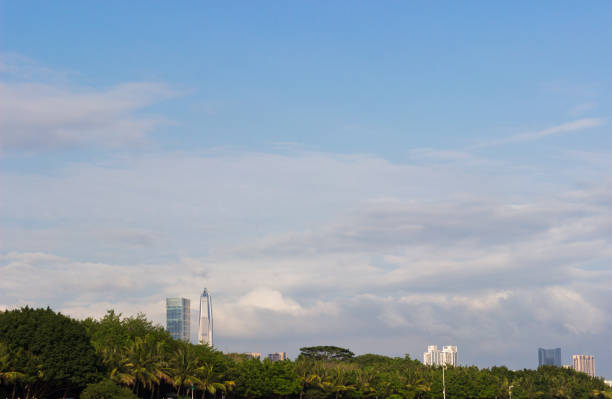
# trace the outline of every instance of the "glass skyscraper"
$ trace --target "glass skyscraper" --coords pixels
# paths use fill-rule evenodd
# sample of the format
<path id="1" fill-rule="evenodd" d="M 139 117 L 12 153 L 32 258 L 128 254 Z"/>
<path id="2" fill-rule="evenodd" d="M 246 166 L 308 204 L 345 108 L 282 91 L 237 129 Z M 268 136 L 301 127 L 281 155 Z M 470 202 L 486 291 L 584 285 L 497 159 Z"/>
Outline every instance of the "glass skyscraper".
<path id="1" fill-rule="evenodd" d="M 190 341 L 190 300 L 185 298 L 166 298 L 166 312 L 167 330 L 174 339 L 186 341 Z"/>
<path id="2" fill-rule="evenodd" d="M 538 356 L 539 366 L 547 365 L 551 366 L 562 367 L 561 352 L 561 348 L 550 349 L 538 348 Z"/>
<path id="3" fill-rule="evenodd" d="M 212 298 L 205 287 L 200 298 L 199 322 L 198 339 L 198 344 L 207 344 L 212 347 L 213 345 L 213 323 L 212 302 Z"/>

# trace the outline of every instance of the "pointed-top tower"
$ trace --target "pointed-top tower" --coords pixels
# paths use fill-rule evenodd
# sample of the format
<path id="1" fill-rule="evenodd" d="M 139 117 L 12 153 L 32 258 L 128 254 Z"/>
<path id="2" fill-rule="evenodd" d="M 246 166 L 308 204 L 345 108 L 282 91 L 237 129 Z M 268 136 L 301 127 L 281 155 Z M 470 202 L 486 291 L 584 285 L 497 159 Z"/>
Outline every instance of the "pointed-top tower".
<path id="1" fill-rule="evenodd" d="M 200 298 L 199 322 L 198 337 L 198 344 L 207 344 L 212 347 L 213 345 L 213 323 L 212 302 L 212 298 L 205 287 Z"/>

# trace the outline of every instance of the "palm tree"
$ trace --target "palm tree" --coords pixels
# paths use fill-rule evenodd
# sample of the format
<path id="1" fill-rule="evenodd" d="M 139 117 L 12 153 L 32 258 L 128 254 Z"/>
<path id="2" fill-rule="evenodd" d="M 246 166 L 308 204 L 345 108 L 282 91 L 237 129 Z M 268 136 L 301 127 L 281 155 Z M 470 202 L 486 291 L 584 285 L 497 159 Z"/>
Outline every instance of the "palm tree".
<path id="1" fill-rule="evenodd" d="M 538 398 L 543 395 L 543 392 L 537 390 L 537 387 L 532 377 L 527 376 L 520 378 L 518 382 L 518 386 L 524 391 L 525 395 L 528 399 L 534 399 Z"/>
<path id="2" fill-rule="evenodd" d="M 383 375 L 383 378 L 378 381 L 373 387 L 373 392 L 375 396 L 376 399 L 382 398 L 383 399 L 387 397 L 392 393 L 393 389 L 393 385 L 391 381 L 387 379 L 386 380 Z"/>
<path id="3" fill-rule="evenodd" d="M 136 394 L 139 395 L 140 391 L 140 386 L 151 390 L 151 397 L 153 397 L 155 386 L 159 384 L 162 379 L 169 379 L 164 370 L 164 364 L 162 356 L 163 346 L 163 342 L 155 340 L 152 336 L 147 334 L 144 338 L 138 337 L 126 348 L 125 356 L 121 363 L 123 369 L 119 375 L 125 382 L 130 382 L 132 386 L 136 385 Z"/>
<path id="4" fill-rule="evenodd" d="M 218 376 L 214 372 L 212 363 L 211 365 L 205 364 L 197 369 L 197 387 L 203 391 L 203 395 L 202 398 L 205 398 L 207 392 L 213 395 L 216 395 L 217 390 L 226 391 L 227 388 L 226 385 L 218 381 Z M 227 381 L 228 385 L 232 386 L 235 384 L 231 381 Z"/>
<path id="5" fill-rule="evenodd" d="M 323 380 L 317 384 L 322 390 L 326 392 L 335 394 L 335 399 L 338 399 L 341 393 L 346 392 L 344 391 L 354 390 L 354 386 L 347 383 L 345 373 L 343 367 L 337 366 L 328 373 Z"/>
<path id="6" fill-rule="evenodd" d="M 550 390 L 553 397 L 561 399 L 570 398 L 571 389 L 569 389 L 569 385 L 565 378 L 561 376 L 553 376 L 550 381 Z"/>
<path id="7" fill-rule="evenodd" d="M 1 342 L 0 343 L 0 384 L 5 383 L 13 385 L 13 392 L 12 397 L 14 397 L 18 381 L 25 377 L 24 373 L 17 371 L 14 368 L 10 363 L 11 355 L 9 351 L 8 346 Z"/>
<path id="8" fill-rule="evenodd" d="M 426 380 L 423 375 L 420 375 L 415 371 L 408 373 L 406 377 L 406 387 L 409 393 L 412 398 L 420 398 L 427 392 L 431 391 L 431 383 Z"/>
<path id="9" fill-rule="evenodd" d="M 307 386 L 314 385 L 318 385 L 321 381 L 321 376 L 314 370 L 316 363 L 312 361 L 301 360 L 295 363 L 295 371 L 301 384 L 300 397 L 298 398 L 302 399 Z"/>
<path id="10" fill-rule="evenodd" d="M 182 344 L 173 354 L 168 362 L 167 369 L 170 380 L 170 382 L 177 390 L 179 396 L 184 385 L 194 385 L 199 382 L 197 375 L 198 370 L 201 366 L 201 363 L 191 345 L 187 344 Z"/>
<path id="11" fill-rule="evenodd" d="M 378 373 L 373 370 L 375 369 L 368 367 L 364 369 L 356 369 L 356 379 L 357 385 L 363 394 L 364 397 L 368 397 L 375 394 L 374 383 Z"/>

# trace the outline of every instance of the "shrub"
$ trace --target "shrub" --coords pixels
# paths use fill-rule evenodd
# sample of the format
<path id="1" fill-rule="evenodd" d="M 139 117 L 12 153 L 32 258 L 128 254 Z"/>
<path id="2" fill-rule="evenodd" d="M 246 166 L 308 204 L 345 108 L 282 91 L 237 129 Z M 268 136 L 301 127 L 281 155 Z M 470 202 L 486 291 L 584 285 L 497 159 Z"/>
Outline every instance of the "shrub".
<path id="1" fill-rule="evenodd" d="M 80 395 L 80 399 L 139 399 L 131 390 L 120 386 L 109 380 L 104 380 L 98 383 L 88 385 Z"/>

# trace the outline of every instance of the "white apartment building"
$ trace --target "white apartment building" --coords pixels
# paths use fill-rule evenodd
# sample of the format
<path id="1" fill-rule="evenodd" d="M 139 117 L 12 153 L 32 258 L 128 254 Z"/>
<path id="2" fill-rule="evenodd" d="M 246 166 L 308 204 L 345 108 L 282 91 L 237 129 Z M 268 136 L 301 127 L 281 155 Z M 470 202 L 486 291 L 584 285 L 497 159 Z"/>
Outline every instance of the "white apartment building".
<path id="1" fill-rule="evenodd" d="M 444 365 L 445 364 L 451 366 L 457 366 L 458 362 L 458 350 L 457 346 L 443 346 L 441 351 L 437 345 L 429 345 L 427 349 L 423 356 L 423 362 L 425 365 L 436 366 Z"/>

